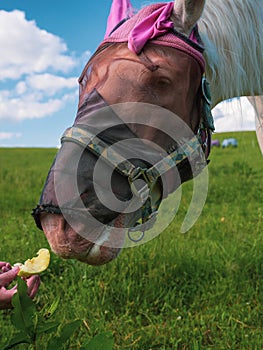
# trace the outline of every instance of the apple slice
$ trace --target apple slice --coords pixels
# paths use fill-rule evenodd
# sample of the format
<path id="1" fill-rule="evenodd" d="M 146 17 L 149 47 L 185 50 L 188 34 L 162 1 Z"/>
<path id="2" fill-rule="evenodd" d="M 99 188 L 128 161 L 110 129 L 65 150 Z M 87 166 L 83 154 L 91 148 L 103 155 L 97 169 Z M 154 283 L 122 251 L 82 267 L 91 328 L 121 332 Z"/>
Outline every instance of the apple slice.
<path id="1" fill-rule="evenodd" d="M 13 266 L 18 266 L 20 269 L 19 273 L 18 271 L 18 276 L 23 277 L 28 277 L 32 275 L 38 274 L 42 272 L 47 269 L 48 266 L 50 261 L 50 254 L 48 249 L 43 248 L 38 251 L 37 256 L 38 257 L 34 257 L 31 259 L 26 260 L 24 264 L 20 263 L 17 263 Z"/>

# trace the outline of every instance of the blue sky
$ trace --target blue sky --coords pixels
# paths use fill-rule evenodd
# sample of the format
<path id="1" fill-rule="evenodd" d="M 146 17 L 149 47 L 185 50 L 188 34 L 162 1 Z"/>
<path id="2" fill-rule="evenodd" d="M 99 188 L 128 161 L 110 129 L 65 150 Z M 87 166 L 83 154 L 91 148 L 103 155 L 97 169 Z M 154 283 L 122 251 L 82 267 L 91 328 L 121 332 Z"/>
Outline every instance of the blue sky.
<path id="1" fill-rule="evenodd" d="M 0 0 L 0 44 L 1 48 L 0 63 L 0 146 L 12 147 L 16 146 L 29 147 L 58 147 L 60 137 L 64 130 L 73 123 L 76 113 L 78 98 L 78 85 L 77 80 L 89 57 L 95 50 L 104 36 L 107 18 L 111 4 L 111 0 L 99 0 L 95 1 L 79 0 L 74 1 L 50 0 L 41 1 L 31 0 Z M 229 103 L 220 104 L 214 112 L 216 120 L 217 131 L 228 131 L 254 128 L 254 118 L 246 102 L 243 102 L 246 118 L 249 113 L 248 121 L 243 119 L 238 102 L 233 108 L 229 108 Z M 133 7 L 139 8 L 148 1 L 132 0 Z M 236 116 L 230 118 L 230 114 Z"/>

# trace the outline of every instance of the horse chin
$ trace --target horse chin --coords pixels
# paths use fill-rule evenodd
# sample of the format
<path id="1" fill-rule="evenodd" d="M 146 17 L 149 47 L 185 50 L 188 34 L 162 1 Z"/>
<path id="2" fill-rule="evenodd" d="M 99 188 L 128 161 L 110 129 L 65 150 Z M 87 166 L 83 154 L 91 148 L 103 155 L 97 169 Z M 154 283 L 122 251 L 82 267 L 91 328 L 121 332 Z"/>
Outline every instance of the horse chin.
<path id="1" fill-rule="evenodd" d="M 41 224 L 52 251 L 59 256 L 65 259 L 76 259 L 82 262 L 92 265 L 100 265 L 105 264 L 115 259 L 119 254 L 122 248 L 111 247 L 109 242 L 110 238 L 107 232 L 100 235 L 97 240 L 91 241 L 83 237 L 74 231 L 68 223 L 67 223 L 62 215 L 45 213 L 40 216 Z"/>

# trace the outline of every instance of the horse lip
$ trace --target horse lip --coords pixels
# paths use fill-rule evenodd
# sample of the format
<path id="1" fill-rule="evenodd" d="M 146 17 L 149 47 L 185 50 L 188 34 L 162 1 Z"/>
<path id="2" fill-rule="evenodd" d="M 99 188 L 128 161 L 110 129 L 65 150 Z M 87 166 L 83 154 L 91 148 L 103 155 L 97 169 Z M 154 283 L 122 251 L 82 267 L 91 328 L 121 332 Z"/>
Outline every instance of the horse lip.
<path id="1" fill-rule="evenodd" d="M 104 244 L 108 237 L 107 232 L 104 232 L 91 241 L 83 237 L 74 231 L 61 214 L 57 214 L 43 213 L 40 218 L 41 224 L 52 251 L 59 256 L 65 259 L 76 259 L 82 262 L 92 265 L 99 265 L 104 264 L 116 258 L 122 248 L 113 248 Z"/>

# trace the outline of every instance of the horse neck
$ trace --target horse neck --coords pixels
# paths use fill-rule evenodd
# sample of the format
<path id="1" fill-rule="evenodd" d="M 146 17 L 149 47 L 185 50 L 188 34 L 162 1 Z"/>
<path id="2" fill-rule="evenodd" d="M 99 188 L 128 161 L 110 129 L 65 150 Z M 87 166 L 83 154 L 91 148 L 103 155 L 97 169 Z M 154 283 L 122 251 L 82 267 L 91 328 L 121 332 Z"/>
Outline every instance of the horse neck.
<path id="1" fill-rule="evenodd" d="M 210 81 L 214 105 L 223 100 L 238 96 L 263 95 L 263 62 L 262 58 L 263 46 L 263 0 L 207 0 L 205 9 L 203 15 L 198 24 L 200 33 L 206 49 L 205 52 L 207 64 L 207 76 Z"/>

